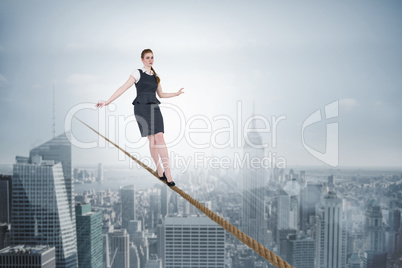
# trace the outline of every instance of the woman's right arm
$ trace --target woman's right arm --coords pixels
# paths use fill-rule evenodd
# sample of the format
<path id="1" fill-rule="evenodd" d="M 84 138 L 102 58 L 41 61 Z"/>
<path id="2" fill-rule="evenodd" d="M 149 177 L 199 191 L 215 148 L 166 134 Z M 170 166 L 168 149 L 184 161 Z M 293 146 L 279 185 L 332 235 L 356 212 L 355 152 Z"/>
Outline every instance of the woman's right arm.
<path id="1" fill-rule="evenodd" d="M 99 102 L 94 106 L 97 107 L 102 108 L 102 107 L 110 104 L 111 103 L 121 95 L 135 83 L 136 79 L 131 75 L 130 75 L 128 80 L 120 87 L 115 91 L 115 92 L 107 101 L 103 102 Z"/>

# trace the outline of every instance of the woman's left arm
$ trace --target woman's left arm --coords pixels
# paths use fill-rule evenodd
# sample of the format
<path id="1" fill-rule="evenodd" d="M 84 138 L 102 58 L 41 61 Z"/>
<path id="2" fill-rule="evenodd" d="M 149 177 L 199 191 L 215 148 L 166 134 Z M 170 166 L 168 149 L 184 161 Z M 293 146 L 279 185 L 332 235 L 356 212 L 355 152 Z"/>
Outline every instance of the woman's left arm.
<path id="1" fill-rule="evenodd" d="M 178 96 L 183 93 L 185 93 L 181 91 L 185 88 L 181 88 L 178 92 L 174 93 L 164 93 L 162 90 L 161 84 L 159 84 L 157 88 L 157 93 L 160 98 L 169 98 Z"/>

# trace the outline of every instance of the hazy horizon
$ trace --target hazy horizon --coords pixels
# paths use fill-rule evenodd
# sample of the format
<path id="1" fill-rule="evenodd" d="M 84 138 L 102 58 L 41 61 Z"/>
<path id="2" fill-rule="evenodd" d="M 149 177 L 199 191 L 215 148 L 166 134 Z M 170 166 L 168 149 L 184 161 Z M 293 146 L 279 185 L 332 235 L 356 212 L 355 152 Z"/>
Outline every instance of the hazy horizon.
<path id="1" fill-rule="evenodd" d="M 133 70 L 141 67 L 140 52 L 147 47 L 154 51 L 154 68 L 161 78 L 163 92 L 176 92 L 183 87 L 185 93 L 177 97 L 160 99 L 165 126 L 165 141 L 171 142 L 184 125 L 168 107 L 175 106 L 185 115 L 187 125 L 196 116 L 211 121 L 212 132 L 227 125 L 212 121 L 215 116 L 226 116 L 236 122 L 239 101 L 241 105 L 242 125 L 254 113 L 263 116 L 272 124 L 271 117 L 287 116 L 277 125 L 277 147 L 268 146 L 267 150 L 285 158 L 288 166 L 316 166 L 331 169 L 353 167 L 402 168 L 402 123 L 401 92 L 402 3 L 398 1 L 308 2 L 239 1 L 167 2 L 160 1 L 144 2 L 115 1 L 55 2 L 47 1 L 31 2 L 1 1 L 0 6 L 0 60 L 0 110 L 1 164 L 14 164 L 16 155 L 29 156 L 29 150 L 52 138 L 53 84 L 55 88 L 56 136 L 64 131 L 64 121 L 69 110 L 80 104 L 94 106 L 96 102 L 107 99 L 126 81 Z M 133 120 L 133 100 L 137 93 L 134 85 L 108 107 L 108 132 L 106 136 L 120 145 L 143 144 L 141 148 L 128 150 L 150 157 L 146 138 L 140 138 L 138 127 Z M 325 151 L 326 123 L 338 123 L 339 137 L 339 166 L 332 167 L 313 157 L 303 146 L 301 139 L 302 123 L 319 108 L 324 120 L 305 128 L 305 143 L 319 151 Z M 128 165 L 127 158 L 120 158 L 115 147 L 110 145 L 106 148 L 79 149 L 73 145 L 73 164 L 78 166 L 100 163 L 111 165 Z M 197 151 L 210 156 L 230 155 L 242 151 L 242 147 L 219 149 L 215 148 L 195 149 L 185 138 L 168 148 L 169 152 L 186 157 L 193 157 Z M 97 141 L 97 135 L 75 119 L 71 125 L 73 136 L 83 141 Z M 106 120 L 94 109 L 85 109 L 75 115 L 96 129 L 99 121 Z M 339 100 L 339 113 L 337 117 L 325 120 L 324 106 Z M 200 143 L 209 142 L 209 134 L 193 134 L 192 138 Z M 261 138 L 271 145 L 273 135 L 264 133 Z M 193 127 L 205 128 L 204 124 L 193 121 Z M 109 119 L 125 121 L 125 125 L 118 125 Z M 217 140 L 227 139 L 222 133 Z"/>

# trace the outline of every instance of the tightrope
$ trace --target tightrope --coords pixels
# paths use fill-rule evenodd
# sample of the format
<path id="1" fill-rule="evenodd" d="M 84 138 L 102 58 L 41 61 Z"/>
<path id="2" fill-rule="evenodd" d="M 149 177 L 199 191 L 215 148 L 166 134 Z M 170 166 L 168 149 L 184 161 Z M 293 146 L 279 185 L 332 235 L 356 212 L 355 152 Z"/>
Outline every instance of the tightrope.
<path id="1" fill-rule="evenodd" d="M 168 188 L 170 188 L 180 195 L 199 210 L 211 219 L 233 235 L 243 243 L 245 244 L 273 265 L 278 268 L 295 268 L 274 253 L 263 246 L 263 245 L 244 233 L 224 219 L 206 207 L 186 193 L 177 186 L 172 186 Z M 99 135 L 119 149 L 141 166 L 151 173 L 153 175 L 160 181 L 157 173 L 152 169 L 131 155 L 116 144 L 79 119 L 77 117 L 73 116 L 75 118 Z M 164 180 L 163 183 L 167 184 Z"/>

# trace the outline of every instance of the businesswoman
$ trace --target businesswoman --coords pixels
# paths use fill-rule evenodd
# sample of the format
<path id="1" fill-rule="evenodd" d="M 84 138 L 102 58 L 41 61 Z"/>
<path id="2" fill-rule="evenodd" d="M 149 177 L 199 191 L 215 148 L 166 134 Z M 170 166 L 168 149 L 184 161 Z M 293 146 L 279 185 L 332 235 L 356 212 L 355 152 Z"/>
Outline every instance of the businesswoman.
<path id="1" fill-rule="evenodd" d="M 136 118 L 140 132 L 142 137 L 147 137 L 149 141 L 149 147 L 152 158 L 156 165 L 156 171 L 160 179 L 166 181 L 168 186 L 176 185 L 172 179 L 167 148 L 164 139 L 164 127 L 163 118 L 159 106 L 160 102 L 156 97 L 155 92 L 161 98 L 169 98 L 178 96 L 183 93 L 183 87 L 177 93 L 163 93 L 161 87 L 159 78 L 152 66 L 154 62 L 153 53 L 151 49 L 144 49 L 141 54 L 141 59 L 143 63 L 143 68 L 135 70 L 131 73 L 127 81 L 106 101 L 102 102 L 98 102 L 95 106 L 101 108 L 111 103 L 121 95 L 135 83 L 137 91 L 137 95 L 132 103 L 134 106 L 134 114 Z M 159 155 L 161 158 L 164 170 L 164 172 L 159 163 Z"/>

